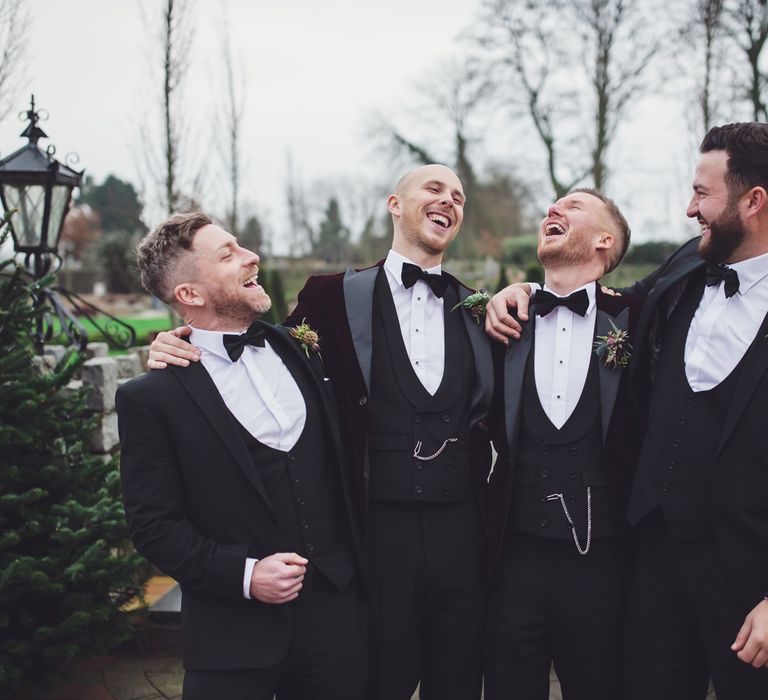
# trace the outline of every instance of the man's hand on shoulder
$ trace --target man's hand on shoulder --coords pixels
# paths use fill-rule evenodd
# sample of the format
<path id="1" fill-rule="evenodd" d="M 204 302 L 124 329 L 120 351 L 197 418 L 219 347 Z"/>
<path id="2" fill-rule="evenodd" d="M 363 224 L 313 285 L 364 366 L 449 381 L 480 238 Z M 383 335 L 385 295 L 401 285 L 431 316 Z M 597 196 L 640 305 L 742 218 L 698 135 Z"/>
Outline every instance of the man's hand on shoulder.
<path id="1" fill-rule="evenodd" d="M 250 593 L 251 598 L 270 604 L 280 604 L 288 602 L 298 597 L 304 577 L 308 560 L 295 553 L 276 553 L 259 560 L 255 565 L 251 574 Z"/>
<path id="2" fill-rule="evenodd" d="M 503 289 L 491 298 L 486 307 L 485 331 L 490 337 L 507 345 L 509 338 L 519 339 L 522 331 L 521 323 L 509 313 L 509 309 L 517 309 L 517 315 L 520 320 L 524 321 L 528 320 L 528 314 L 529 298 L 531 294 L 531 287 L 526 283 L 515 283 Z"/>
<path id="3" fill-rule="evenodd" d="M 756 668 L 768 667 L 768 600 L 762 600 L 747 616 L 731 648 L 737 655 L 740 660 L 751 665 Z"/>
<path id="4" fill-rule="evenodd" d="M 190 361 L 200 361 L 200 350 L 182 339 L 190 334 L 192 330 L 190 326 L 185 325 L 172 330 L 160 332 L 150 346 L 148 365 L 149 369 L 164 369 L 169 365 L 188 366 Z"/>

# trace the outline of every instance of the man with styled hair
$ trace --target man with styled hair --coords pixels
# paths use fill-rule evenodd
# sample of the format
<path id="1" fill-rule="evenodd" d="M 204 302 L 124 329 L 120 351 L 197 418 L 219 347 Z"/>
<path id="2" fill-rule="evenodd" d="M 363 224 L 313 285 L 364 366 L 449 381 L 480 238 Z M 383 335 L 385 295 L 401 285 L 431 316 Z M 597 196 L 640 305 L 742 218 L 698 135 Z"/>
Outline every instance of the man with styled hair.
<path id="1" fill-rule="evenodd" d="M 121 470 L 125 507 L 131 537 L 139 553 L 181 584 L 185 678 L 184 700 L 236 699 L 280 700 L 362 700 L 366 672 L 368 615 L 361 584 L 362 551 L 352 510 L 344 451 L 339 432 L 335 405 L 318 353 L 287 330 L 259 321 L 272 302 L 258 282 L 258 255 L 241 247 L 235 238 L 201 214 L 175 214 L 148 234 L 138 246 L 138 264 L 143 285 L 179 312 L 192 329 L 191 338 L 202 354 L 201 363 L 147 374 L 120 387 L 116 399 L 121 441 Z"/>
<path id="2" fill-rule="evenodd" d="M 545 272 L 545 285 L 533 296 L 531 320 L 521 323 L 521 339 L 495 352 L 496 386 L 493 439 L 499 455 L 489 481 L 489 536 L 491 571 L 486 648 L 485 697 L 489 700 L 548 700 L 550 666 L 554 663 L 564 700 L 617 700 L 619 693 L 624 609 L 627 524 L 623 509 L 640 441 L 628 391 L 627 365 L 641 305 L 637 300 L 603 294 L 596 281 L 619 264 L 628 248 L 630 229 L 616 204 L 596 190 L 579 188 L 551 205 L 539 228 L 538 255 Z"/>

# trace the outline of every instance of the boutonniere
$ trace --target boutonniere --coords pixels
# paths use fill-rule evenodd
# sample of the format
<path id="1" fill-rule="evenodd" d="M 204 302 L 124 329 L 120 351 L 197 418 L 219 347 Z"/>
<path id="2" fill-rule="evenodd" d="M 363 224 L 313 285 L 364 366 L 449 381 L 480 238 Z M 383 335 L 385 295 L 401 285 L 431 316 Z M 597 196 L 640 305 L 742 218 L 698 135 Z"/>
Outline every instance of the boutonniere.
<path id="1" fill-rule="evenodd" d="M 487 304 L 491 298 L 485 290 L 481 289 L 480 291 L 470 295 L 465 299 L 454 306 L 450 311 L 453 311 L 460 307 L 468 309 L 476 323 L 480 326 L 481 320 L 485 314 Z"/>
<path id="2" fill-rule="evenodd" d="M 317 332 L 311 329 L 311 327 L 306 323 L 306 319 L 303 319 L 301 324 L 290 329 L 288 333 L 293 337 L 302 345 L 308 359 L 310 355 L 310 351 L 314 353 L 320 351 L 319 336 Z"/>
<path id="3" fill-rule="evenodd" d="M 630 341 L 628 331 L 623 329 L 621 331 L 611 320 L 610 322 L 613 329 L 602 336 L 598 336 L 594 342 L 594 347 L 596 355 L 600 358 L 607 367 L 612 368 L 626 367 L 630 360 L 633 347 Z"/>

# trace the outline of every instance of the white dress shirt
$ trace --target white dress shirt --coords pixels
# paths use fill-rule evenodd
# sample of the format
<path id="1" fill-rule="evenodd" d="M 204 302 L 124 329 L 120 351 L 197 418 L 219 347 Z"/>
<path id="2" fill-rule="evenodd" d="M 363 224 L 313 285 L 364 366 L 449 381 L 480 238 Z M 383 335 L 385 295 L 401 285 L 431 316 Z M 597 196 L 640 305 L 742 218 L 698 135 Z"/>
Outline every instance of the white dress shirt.
<path id="1" fill-rule="evenodd" d="M 443 299 L 436 297 L 424 280 L 417 280 L 413 287 L 407 289 L 401 281 L 402 263 L 414 263 L 391 249 L 383 265 L 391 291 L 401 329 L 406 351 L 416 375 L 429 393 L 433 395 L 439 387 L 444 373 L 445 353 L 443 304 Z M 441 274 L 441 264 L 424 270 L 432 274 Z"/>
<path id="2" fill-rule="evenodd" d="M 725 297 L 723 281 L 717 286 L 706 287 L 689 329 L 685 347 L 685 373 L 691 388 L 695 392 L 706 391 L 718 385 L 732 372 L 754 340 L 768 310 L 768 253 L 730 265 L 739 275 L 739 291 L 729 298 Z"/>
<path id="3" fill-rule="evenodd" d="M 250 345 L 246 345 L 240 358 L 232 362 L 223 344 L 223 332 L 211 331 L 193 328 L 189 341 L 202 350 L 201 360 L 228 408 L 241 425 L 256 439 L 272 448 L 286 452 L 293 448 L 303 431 L 306 420 L 306 406 L 299 387 L 283 361 L 266 340 L 263 348 Z M 258 560 L 247 557 L 243 580 L 243 596 L 250 599 L 250 583 L 254 566 Z"/>
<path id="4" fill-rule="evenodd" d="M 596 286 L 593 281 L 574 291 L 585 288 L 590 303 L 584 317 L 580 316 L 564 306 L 558 306 L 545 316 L 535 316 L 534 371 L 537 391 L 543 410 L 555 426 L 560 429 L 566 422 L 578 403 L 585 385 L 593 348 L 596 313 Z M 560 296 L 554 292 L 545 285 L 544 290 Z"/>

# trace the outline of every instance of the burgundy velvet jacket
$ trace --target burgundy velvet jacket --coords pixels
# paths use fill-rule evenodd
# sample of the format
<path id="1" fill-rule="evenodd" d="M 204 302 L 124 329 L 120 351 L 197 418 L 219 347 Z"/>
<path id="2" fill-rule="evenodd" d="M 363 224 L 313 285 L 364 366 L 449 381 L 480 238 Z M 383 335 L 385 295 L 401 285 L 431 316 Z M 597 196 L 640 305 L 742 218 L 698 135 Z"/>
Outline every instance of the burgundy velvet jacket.
<path id="1" fill-rule="evenodd" d="M 345 273 L 310 277 L 299 294 L 297 306 L 285 321 L 286 326 L 295 326 L 305 321 L 320 335 L 319 344 L 325 370 L 334 391 L 339 407 L 342 437 L 353 474 L 350 481 L 354 486 L 361 525 L 365 523 L 368 497 L 368 403 L 370 392 L 373 297 L 375 280 L 384 261 L 359 271 L 350 269 Z M 452 313 L 462 313 L 476 363 L 470 415 L 470 456 L 480 499 L 490 466 L 490 448 L 485 419 L 490 410 L 493 394 L 493 371 L 490 341 L 468 312 L 461 308 Z M 462 300 L 474 292 L 446 273 Z"/>

